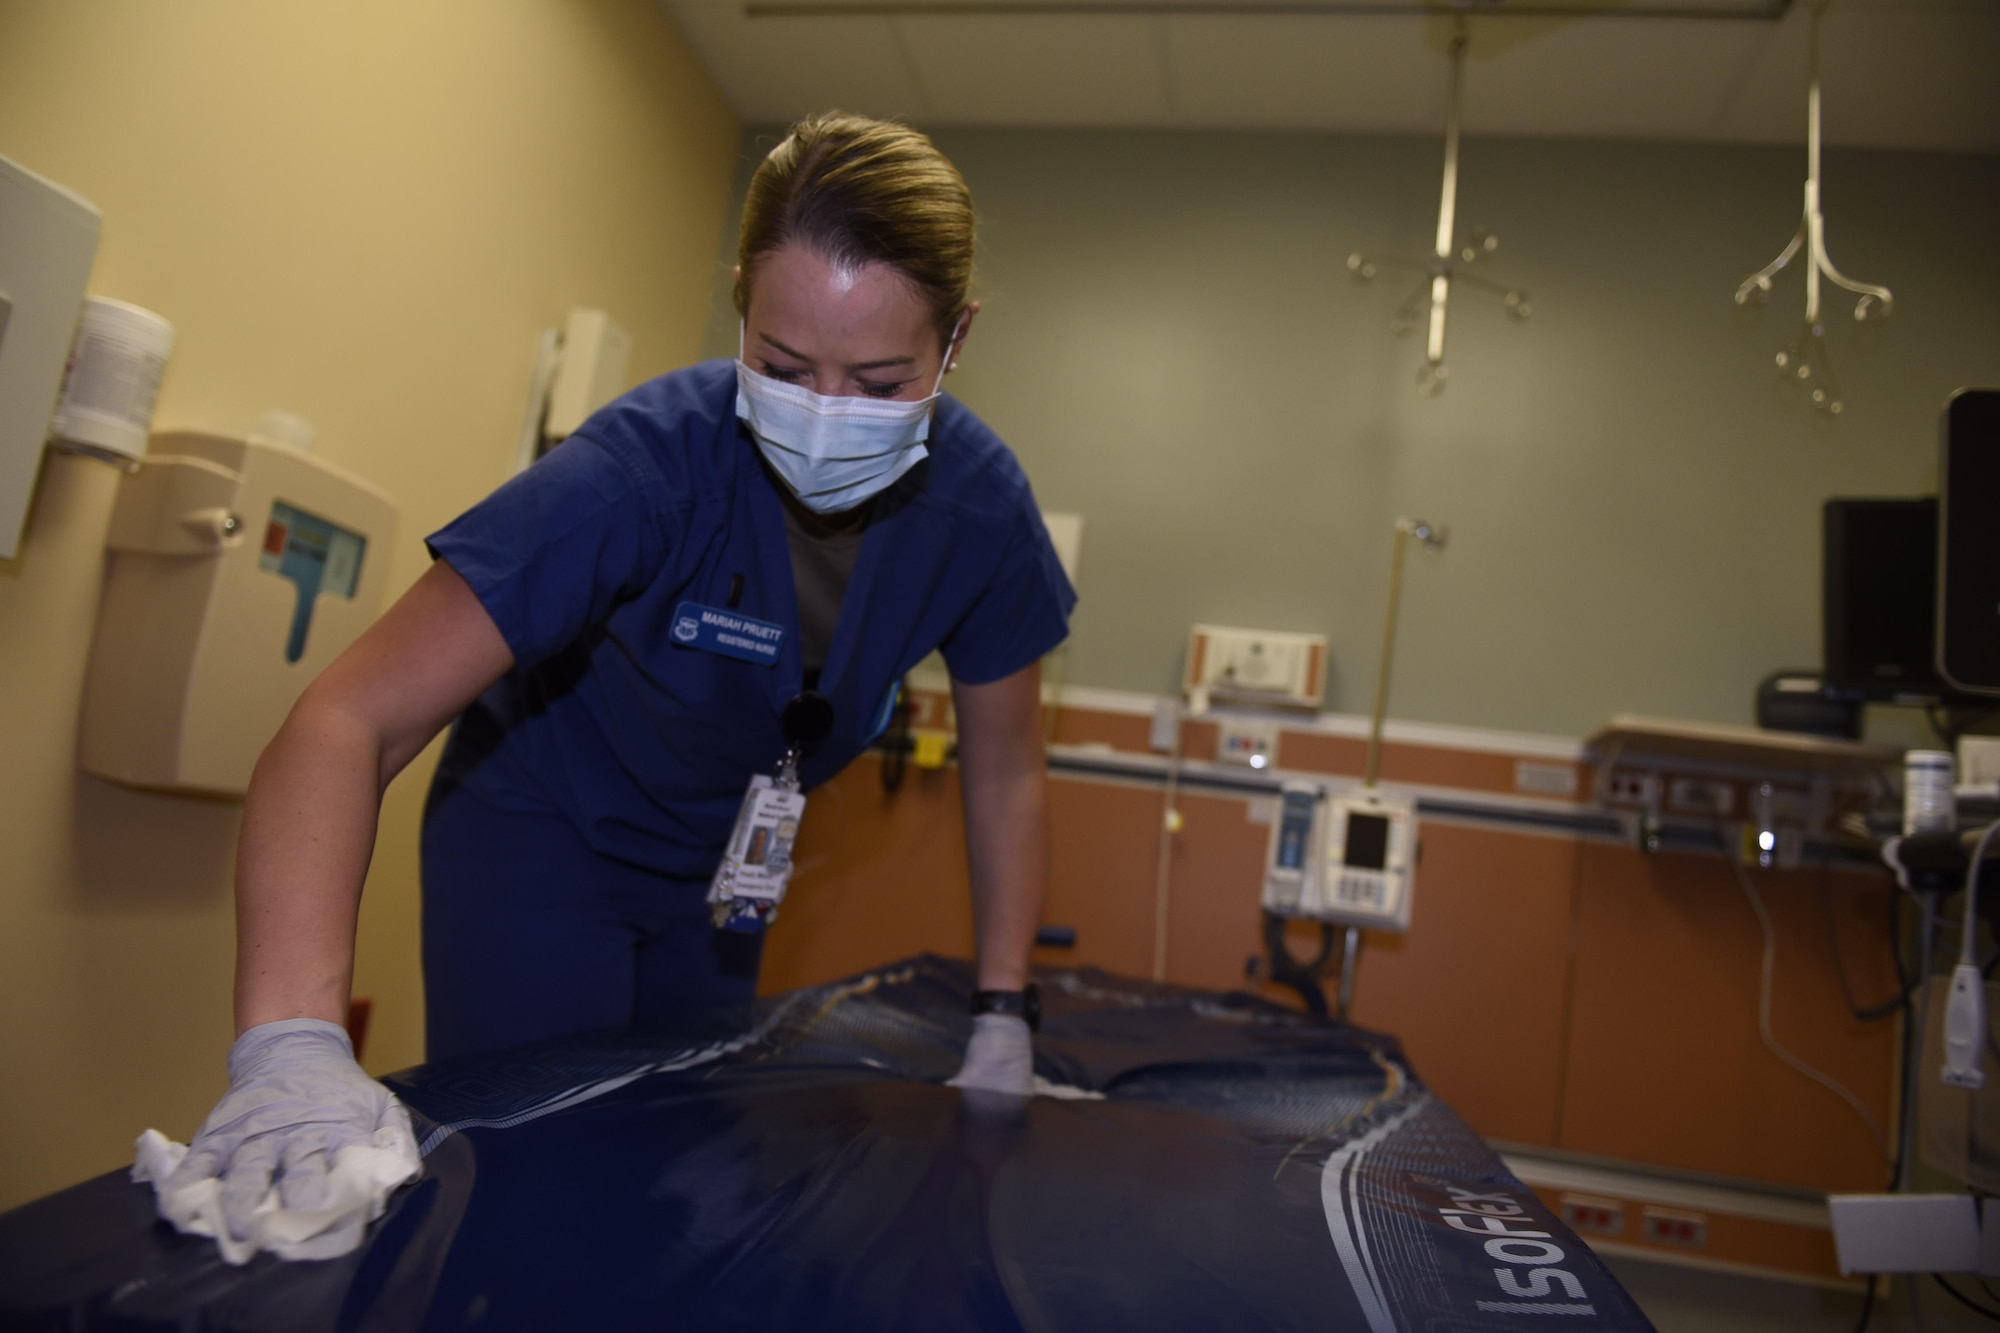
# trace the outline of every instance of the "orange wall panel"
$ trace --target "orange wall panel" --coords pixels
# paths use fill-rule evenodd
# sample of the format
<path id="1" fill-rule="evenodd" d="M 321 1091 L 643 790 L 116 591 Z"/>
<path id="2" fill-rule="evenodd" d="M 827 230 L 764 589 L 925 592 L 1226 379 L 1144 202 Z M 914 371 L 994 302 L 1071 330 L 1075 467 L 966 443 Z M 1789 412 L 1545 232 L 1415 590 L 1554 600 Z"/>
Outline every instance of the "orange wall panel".
<path id="1" fill-rule="evenodd" d="M 1399 1036 L 1417 1072 L 1484 1136 L 1528 1144 L 1554 1144 L 1561 1079 L 1565 994 L 1577 850 L 1576 841 L 1433 822 L 1420 826 L 1421 848 L 1411 929 L 1400 936 L 1369 932 L 1357 972 L 1354 1019 L 1359 1024 Z"/>
<path id="2" fill-rule="evenodd" d="M 879 760 L 872 753 L 859 759 L 834 780 L 811 793 L 796 853 L 797 870 L 777 920 L 767 936 L 759 989 L 765 995 L 844 976 L 923 951 L 970 958 L 973 936 L 957 769 L 907 769 L 901 790 L 892 796 L 881 788 Z"/>
<path id="3" fill-rule="evenodd" d="M 1762 945 L 1756 918 L 1726 862 L 1586 843 L 1583 860 L 1568 1073 L 1559 1146 L 1583 1152 L 1808 1187 L 1866 1190 L 1881 1189 L 1888 1167 L 1860 1117 L 1837 1097 L 1780 1062 L 1759 1042 L 1757 1012 Z M 1894 992 L 1882 926 L 1887 879 L 1813 871 L 1753 872 L 1778 936 L 1771 1026 L 1791 1053 L 1852 1089 L 1885 1130 L 1889 1123 L 1894 1025 L 1853 1020 L 1841 995 L 1828 942 L 1826 894 L 1830 894 L 1854 985 L 1871 999 Z"/>
<path id="4" fill-rule="evenodd" d="M 1045 964 L 1095 966 L 1130 976 L 1150 977 L 1153 960 L 1159 837 L 1164 808 L 1161 790 L 1138 786 L 1057 778 L 1051 781 L 1052 868 L 1049 896 L 1041 918 L 1046 924 L 1073 927 L 1077 937 L 1074 950 L 1037 950 L 1034 960 Z"/>
<path id="5" fill-rule="evenodd" d="M 1251 984 L 1244 964 L 1262 953 L 1261 896 L 1263 863 L 1270 833 L 1270 826 L 1249 821 L 1249 802 L 1241 797 L 1183 792 L 1175 800 L 1184 824 L 1174 838 L 1170 889 L 1166 980 L 1215 989 L 1241 989 Z M 1297 1003 L 1295 994 L 1280 991 L 1276 996 Z"/>

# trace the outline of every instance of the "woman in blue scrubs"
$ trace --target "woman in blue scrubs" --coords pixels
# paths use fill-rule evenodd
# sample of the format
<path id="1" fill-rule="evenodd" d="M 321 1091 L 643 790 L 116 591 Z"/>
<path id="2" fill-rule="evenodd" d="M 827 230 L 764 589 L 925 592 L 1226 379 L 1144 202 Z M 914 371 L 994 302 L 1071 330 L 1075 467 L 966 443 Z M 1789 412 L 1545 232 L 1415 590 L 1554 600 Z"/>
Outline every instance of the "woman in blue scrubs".
<path id="1" fill-rule="evenodd" d="M 831 702 L 831 725 L 799 765 L 806 790 L 831 778 L 880 733 L 902 674 L 939 649 L 952 673 L 982 997 L 959 1083 L 1025 1095 L 1033 1066 L 1021 995 L 1047 871 L 1046 778 L 1039 720 L 1039 659 L 1063 639 L 1073 600 L 1019 466 L 999 438 L 939 388 L 969 333 L 973 214 L 963 180 L 926 138 L 902 126 L 831 114 L 800 123 L 757 171 L 746 200 L 734 297 L 743 323 L 740 356 L 656 378 L 607 406 L 549 455 L 429 540 L 435 564 L 304 696 L 257 766 L 239 849 L 237 1015 L 231 1090 L 203 1127 L 176 1179 L 219 1175 L 232 1231 L 275 1180 L 287 1207 L 310 1206 L 335 1151 L 368 1138 L 394 1103 L 353 1061 L 345 1034 L 356 916 L 383 788 L 452 719 L 457 719 L 427 805 L 423 844 L 424 954 L 430 1059 L 644 1021 L 751 997 L 761 936 L 717 930 L 705 897 L 747 787 L 787 753 L 786 708 L 810 693 Z"/>

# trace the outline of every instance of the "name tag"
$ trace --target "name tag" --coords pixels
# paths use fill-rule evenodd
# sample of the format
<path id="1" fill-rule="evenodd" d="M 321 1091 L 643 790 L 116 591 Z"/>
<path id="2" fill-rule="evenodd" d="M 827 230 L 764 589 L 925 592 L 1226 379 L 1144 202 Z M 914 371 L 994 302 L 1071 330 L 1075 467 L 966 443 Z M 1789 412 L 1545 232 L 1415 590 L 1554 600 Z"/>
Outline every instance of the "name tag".
<path id="1" fill-rule="evenodd" d="M 782 785 L 765 775 L 754 775 L 751 780 L 732 835 L 711 886 L 710 903 L 739 899 L 759 900 L 775 907 L 783 898 L 793 866 L 791 852 L 799 830 L 807 798 L 793 785 Z"/>
<path id="2" fill-rule="evenodd" d="M 687 647 L 716 653 L 759 665 L 770 666 L 777 662 L 786 630 L 780 625 L 747 616 L 737 611 L 683 601 L 677 606 L 670 630 L 672 641 Z"/>

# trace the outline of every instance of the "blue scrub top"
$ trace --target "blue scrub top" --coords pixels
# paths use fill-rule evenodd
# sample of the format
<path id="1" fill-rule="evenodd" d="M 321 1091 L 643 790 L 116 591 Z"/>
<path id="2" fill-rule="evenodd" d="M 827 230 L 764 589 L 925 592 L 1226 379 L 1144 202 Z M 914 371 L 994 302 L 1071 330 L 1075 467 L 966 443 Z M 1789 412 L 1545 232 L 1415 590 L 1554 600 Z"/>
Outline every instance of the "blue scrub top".
<path id="1" fill-rule="evenodd" d="M 711 876 L 750 776 L 771 771 L 786 749 L 779 714 L 803 685 L 796 603 L 781 499 L 737 417 L 734 362 L 712 361 L 654 379 L 602 408 L 573 436 L 426 543 L 466 579 L 509 645 L 517 665 L 473 704 L 453 731 L 438 776 L 503 809 L 560 813 L 598 854 L 679 878 Z M 928 458 L 877 499 L 818 685 L 836 712 L 832 736 L 801 768 L 806 787 L 826 782 L 881 734 L 901 676 L 937 648 L 956 679 L 973 685 L 998 680 L 1032 663 L 1063 641 L 1075 595 L 1056 558 L 1025 476 L 1005 443 L 959 402 L 944 396 L 932 422 Z M 724 608 L 740 578 L 739 611 L 785 628 L 776 663 L 758 664 L 680 644 L 670 632 L 682 601 Z"/>

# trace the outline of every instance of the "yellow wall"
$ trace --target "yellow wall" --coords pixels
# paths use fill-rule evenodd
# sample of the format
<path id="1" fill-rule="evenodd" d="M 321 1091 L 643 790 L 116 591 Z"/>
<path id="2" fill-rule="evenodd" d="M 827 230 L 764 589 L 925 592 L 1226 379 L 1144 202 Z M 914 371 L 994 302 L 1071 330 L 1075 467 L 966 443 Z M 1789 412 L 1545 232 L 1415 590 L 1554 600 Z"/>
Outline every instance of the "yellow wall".
<path id="1" fill-rule="evenodd" d="M 271 407 L 314 421 L 320 455 L 388 489 L 403 505 L 389 570 L 392 595 L 425 567 L 422 539 L 510 472 L 535 339 L 573 304 L 605 307 L 633 333 L 633 380 L 694 359 L 706 315 L 740 129 L 713 85 L 651 0 L 351 0 L 306 6 L 243 0 L 9 0 L 0 7 L 0 153 L 85 195 L 105 212 L 104 236 L 90 290 L 161 311 L 179 330 L 156 425 L 246 432 Z M 185 1138 L 226 1083 L 221 1060 L 230 1035 L 232 804 L 134 793 L 75 773 L 77 711 L 116 476 L 103 465 L 53 456 L 45 468 L 21 558 L 0 563 L 0 1209 L 122 1163 L 145 1125 Z M 356 990 L 377 1003 L 367 1065 L 379 1073 L 422 1056 L 414 839 L 428 756 L 391 789 L 364 908 Z"/>

